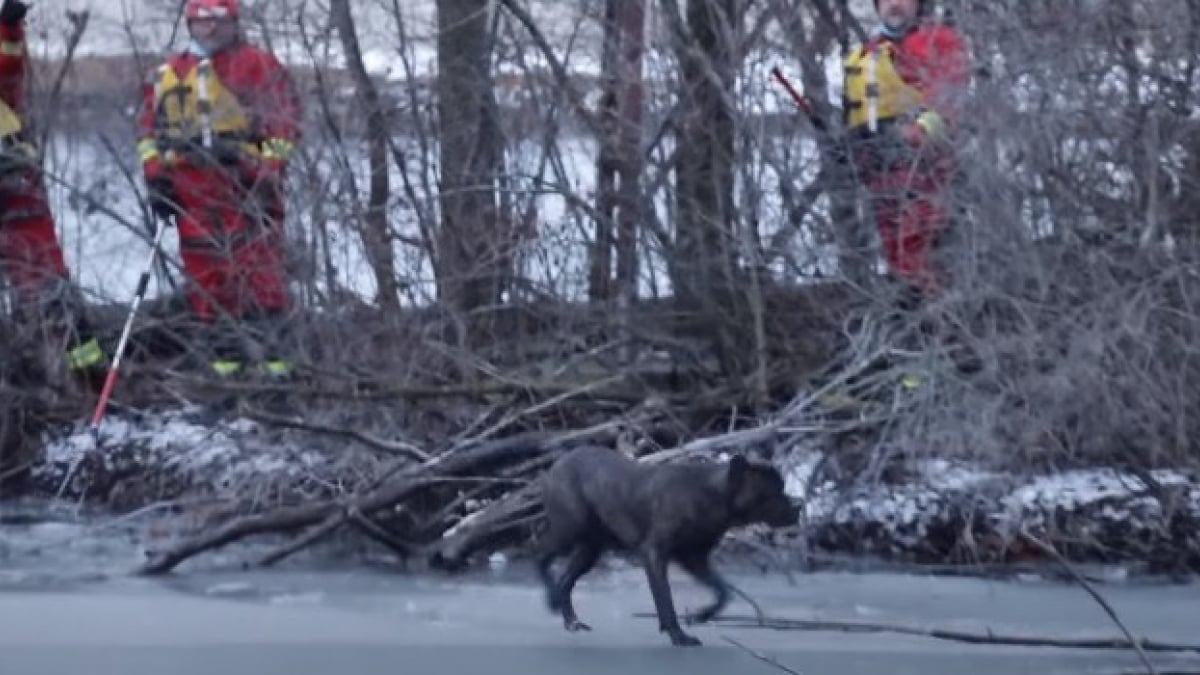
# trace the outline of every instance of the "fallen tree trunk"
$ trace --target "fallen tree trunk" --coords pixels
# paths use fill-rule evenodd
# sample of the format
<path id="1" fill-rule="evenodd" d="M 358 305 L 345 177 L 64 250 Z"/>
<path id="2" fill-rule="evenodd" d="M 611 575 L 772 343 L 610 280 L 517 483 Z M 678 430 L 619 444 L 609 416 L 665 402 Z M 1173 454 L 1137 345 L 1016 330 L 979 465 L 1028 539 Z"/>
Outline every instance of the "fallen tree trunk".
<path id="1" fill-rule="evenodd" d="M 219 548 L 248 536 L 270 532 L 289 531 L 306 526 L 325 517 L 336 510 L 336 506 L 330 502 L 313 505 L 278 509 L 269 513 L 235 518 L 223 526 L 209 533 L 200 535 L 184 542 L 160 555 L 154 556 L 140 568 L 139 573 L 149 575 L 169 572 L 182 562 L 202 552 Z"/>
<path id="2" fill-rule="evenodd" d="M 429 566 L 450 571 L 462 569 L 471 554 L 518 528 L 541 518 L 542 508 L 538 487 L 536 483 L 503 498 L 462 525 L 448 538 L 436 543 L 426 554 Z"/>

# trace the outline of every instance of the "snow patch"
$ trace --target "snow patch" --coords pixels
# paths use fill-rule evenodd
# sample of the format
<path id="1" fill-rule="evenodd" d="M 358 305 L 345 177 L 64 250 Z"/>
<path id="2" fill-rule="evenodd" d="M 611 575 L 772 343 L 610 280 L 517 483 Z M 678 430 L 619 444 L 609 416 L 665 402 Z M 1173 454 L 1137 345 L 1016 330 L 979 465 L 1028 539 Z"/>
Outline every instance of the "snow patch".
<path id="1" fill-rule="evenodd" d="M 805 497 L 808 483 L 823 456 L 819 451 L 801 451 L 793 454 L 793 458 L 784 469 L 785 493 L 792 497 Z"/>
<path id="2" fill-rule="evenodd" d="M 829 480 L 815 486 L 805 505 L 807 527 L 818 545 L 852 552 L 937 558 L 949 548 L 987 546 L 990 554 L 1002 556 L 1020 531 L 1047 532 L 1104 543 L 1111 554 L 1137 556 L 1151 550 L 1160 559 L 1169 547 L 1200 552 L 1200 539 L 1179 534 L 1200 519 L 1200 480 L 1186 471 L 1158 470 L 1151 474 L 1168 494 L 1161 502 L 1136 476 L 1107 468 L 1081 469 L 1052 474 L 1021 476 L 943 460 L 914 462 L 912 478 L 903 484 L 840 486 Z M 811 473 L 812 459 L 804 456 L 787 473 L 788 493 L 800 494 Z"/>
<path id="3" fill-rule="evenodd" d="M 156 491 L 220 493 L 234 489 L 249 480 L 298 478 L 329 463 L 325 454 L 293 444 L 275 442 L 264 434 L 253 420 L 243 418 L 214 422 L 198 419 L 200 411 L 193 407 L 131 416 L 112 414 L 94 431 L 83 422 L 59 435 L 44 434 L 45 452 L 43 463 L 33 468 L 34 481 L 45 491 L 77 496 L 98 490 L 108 495 L 118 484 L 151 481 Z"/>

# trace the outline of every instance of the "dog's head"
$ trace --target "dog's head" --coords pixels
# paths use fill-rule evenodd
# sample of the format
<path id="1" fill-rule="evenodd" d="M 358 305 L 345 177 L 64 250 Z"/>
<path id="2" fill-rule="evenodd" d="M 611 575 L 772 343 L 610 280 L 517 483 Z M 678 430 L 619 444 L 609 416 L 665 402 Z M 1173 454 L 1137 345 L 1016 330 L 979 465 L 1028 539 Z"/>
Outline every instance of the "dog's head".
<path id="1" fill-rule="evenodd" d="M 778 469 L 767 463 L 751 461 L 741 454 L 732 457 L 728 465 L 726 489 L 730 507 L 737 524 L 763 523 L 772 527 L 784 527 L 795 525 L 799 519 L 799 507 L 785 492 L 785 482 Z"/>

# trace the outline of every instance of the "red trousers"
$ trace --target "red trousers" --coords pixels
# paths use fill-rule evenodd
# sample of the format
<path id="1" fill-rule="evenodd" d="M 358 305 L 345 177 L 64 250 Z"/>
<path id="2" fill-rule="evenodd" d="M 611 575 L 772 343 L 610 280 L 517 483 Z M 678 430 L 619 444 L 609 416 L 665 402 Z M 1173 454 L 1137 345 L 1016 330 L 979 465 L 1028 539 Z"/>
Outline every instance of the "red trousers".
<path id="1" fill-rule="evenodd" d="M 885 259 L 894 274 L 926 295 L 937 295 L 943 290 L 944 280 L 941 270 L 936 269 L 933 256 L 938 239 L 946 227 L 949 215 L 945 192 L 949 178 L 949 171 L 943 168 L 901 166 L 868 177 L 866 181 L 877 226 L 883 245 Z"/>
<path id="2" fill-rule="evenodd" d="M 56 231 L 53 216 L 49 209 L 43 183 L 35 172 L 21 176 L 9 176 L 0 186 L 0 261 L 5 277 L 14 289 L 20 305 L 31 306 L 43 299 L 43 292 L 67 278 L 68 272 Z"/>
<path id="3" fill-rule="evenodd" d="M 290 308 L 281 226 L 283 213 L 282 200 L 277 193 L 270 195 L 264 205 L 262 195 L 250 194 L 233 173 L 217 169 L 182 167 L 174 173 L 174 183 L 183 212 L 178 222 L 182 262 L 193 284 L 188 293 L 189 303 L 198 317 L 207 322 L 214 322 L 223 310 L 236 318 L 247 318 L 282 313 Z"/>

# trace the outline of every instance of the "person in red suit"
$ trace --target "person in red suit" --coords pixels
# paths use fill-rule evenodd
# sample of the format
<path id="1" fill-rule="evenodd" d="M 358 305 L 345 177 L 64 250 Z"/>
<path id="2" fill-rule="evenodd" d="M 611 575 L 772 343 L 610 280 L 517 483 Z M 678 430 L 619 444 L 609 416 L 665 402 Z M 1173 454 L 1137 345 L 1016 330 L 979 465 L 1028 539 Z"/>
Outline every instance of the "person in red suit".
<path id="1" fill-rule="evenodd" d="M 238 0 L 188 0 L 184 12 L 192 42 L 157 68 L 144 89 L 138 148 L 151 206 L 160 219 L 177 225 L 183 266 L 191 282 L 186 293 L 190 307 L 200 320 L 217 331 L 211 368 L 223 375 L 240 372 L 251 358 L 271 373 L 287 373 L 292 365 L 280 355 L 263 352 L 280 349 L 280 338 L 293 304 L 288 289 L 283 233 L 285 168 L 300 135 L 302 105 L 292 78 L 275 55 L 246 41 L 240 28 Z M 265 336 L 246 341 L 246 330 L 258 327 Z"/>
<path id="2" fill-rule="evenodd" d="M 39 319 L 47 319 L 68 335 L 67 363 L 74 369 L 86 369 L 103 364 L 105 355 L 98 342 L 91 337 L 77 288 L 71 283 L 38 162 L 38 154 L 25 120 L 26 82 L 29 66 L 24 23 L 29 5 L 18 0 L 4 0 L 0 7 L 0 267 L 16 298 L 15 314 L 20 322 Z"/>
<path id="3" fill-rule="evenodd" d="M 930 3 L 924 0 L 876 0 L 875 7 L 882 21 L 881 31 L 848 55 L 845 64 L 844 113 L 853 163 L 869 194 L 870 202 L 890 270 L 905 284 L 907 301 L 939 295 L 947 285 L 944 271 L 934 264 L 933 255 L 949 221 L 948 190 L 955 171 L 953 154 L 954 134 L 962 97 L 969 83 L 971 68 L 966 42 L 957 30 L 930 17 Z"/>

